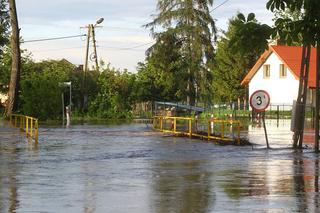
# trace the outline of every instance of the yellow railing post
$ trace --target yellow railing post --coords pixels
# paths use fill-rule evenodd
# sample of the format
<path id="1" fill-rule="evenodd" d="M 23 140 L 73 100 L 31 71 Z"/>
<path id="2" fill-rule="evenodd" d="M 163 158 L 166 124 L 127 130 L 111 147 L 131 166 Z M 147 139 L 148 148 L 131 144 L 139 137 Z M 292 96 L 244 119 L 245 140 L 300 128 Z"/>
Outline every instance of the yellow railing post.
<path id="1" fill-rule="evenodd" d="M 33 121 L 34 121 L 31 117 L 30 121 L 31 119 L 30 130 L 30 136 L 32 139 L 33 133 Z"/>
<path id="2" fill-rule="evenodd" d="M 208 142 L 210 140 L 211 132 L 211 123 L 210 118 L 207 123 L 208 125 L 208 129 L 207 127 L 208 131 L 207 133 L 208 137 Z"/>
<path id="3" fill-rule="evenodd" d="M 189 137 L 192 138 L 192 120 L 193 119 L 189 118 L 188 123 L 189 129 L 188 127 L 189 133 Z"/>
<path id="4" fill-rule="evenodd" d="M 237 123 L 237 134 L 238 138 L 237 139 L 238 145 L 240 145 L 240 123 Z"/>
<path id="5" fill-rule="evenodd" d="M 177 120 L 175 117 L 173 120 L 173 132 L 175 135 L 176 132 L 176 128 Z"/>
<path id="6" fill-rule="evenodd" d="M 28 129 L 29 131 L 28 125 L 29 121 L 28 123 L 28 117 L 26 117 L 26 135 L 28 138 Z"/>
<path id="7" fill-rule="evenodd" d="M 163 117 L 160 117 L 160 131 L 163 131 Z"/>
<path id="8" fill-rule="evenodd" d="M 224 138 L 225 125 L 223 121 L 222 120 L 221 133 L 221 137 Z"/>
<path id="9" fill-rule="evenodd" d="M 35 143 L 38 144 L 38 121 L 36 118 L 35 123 Z"/>

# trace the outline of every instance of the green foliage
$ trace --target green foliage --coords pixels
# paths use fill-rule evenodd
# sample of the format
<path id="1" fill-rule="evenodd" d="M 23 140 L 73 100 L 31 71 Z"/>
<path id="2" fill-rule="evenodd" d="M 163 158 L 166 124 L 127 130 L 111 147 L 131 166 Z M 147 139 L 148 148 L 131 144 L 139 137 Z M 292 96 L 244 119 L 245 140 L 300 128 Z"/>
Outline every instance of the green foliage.
<path id="1" fill-rule="evenodd" d="M 146 64 L 140 63 L 138 67 L 137 83 L 138 85 L 138 96 L 141 101 L 168 100 L 181 100 L 186 98 L 184 91 L 186 87 L 187 77 L 184 71 L 186 66 L 181 57 L 180 50 L 182 43 L 172 31 L 166 31 L 168 32 L 159 33 L 157 37 L 157 42 L 147 52 L 148 55 Z"/>
<path id="2" fill-rule="evenodd" d="M 7 0 L 0 0 L 0 61 L 2 57 L 1 56 L 3 52 L 3 46 L 5 46 L 8 42 L 9 41 L 8 39 L 9 21 L 8 7 L 8 3 Z"/>
<path id="3" fill-rule="evenodd" d="M 157 42 L 151 49 L 147 62 L 152 64 L 159 71 L 174 76 L 180 76 L 179 80 L 175 82 L 177 84 L 176 99 L 184 99 L 188 96 L 190 104 L 194 104 L 197 98 L 201 99 L 205 99 L 207 93 L 209 95 L 210 83 L 207 79 L 211 76 L 209 66 L 213 64 L 214 50 L 212 43 L 212 37 L 215 37 L 216 32 L 215 23 L 211 16 L 208 7 L 214 2 L 211 0 L 202 1 L 198 0 L 158 0 L 157 8 L 159 12 L 154 21 L 146 25 L 151 28 L 151 31 Z M 158 34 L 155 28 L 160 26 L 164 31 Z M 152 61 L 152 58 L 156 58 L 158 61 Z M 162 48 L 164 52 L 159 51 Z"/>
<path id="4" fill-rule="evenodd" d="M 61 95 L 62 89 L 59 85 L 59 83 L 64 82 L 68 80 L 68 73 L 72 71 L 75 67 L 67 61 L 62 60 L 60 61 L 45 61 L 38 63 L 30 62 L 26 65 L 29 69 L 24 71 L 24 75 L 22 75 L 21 82 L 21 92 L 20 97 L 21 99 L 20 108 L 23 114 L 24 114 L 36 117 L 40 119 L 57 119 L 61 114 Z"/>
<path id="5" fill-rule="evenodd" d="M 98 79 L 99 92 L 95 98 L 90 102 L 89 107 L 89 115 L 98 117 L 103 118 L 129 118 L 132 114 L 131 109 L 131 105 L 134 103 L 135 99 L 134 93 L 135 89 L 135 76 L 127 71 L 121 72 L 112 68 L 108 66 L 101 74 Z"/>
<path id="6" fill-rule="evenodd" d="M 224 36 L 217 42 L 216 62 L 213 74 L 214 78 L 213 82 L 213 86 L 215 93 L 215 101 L 230 102 L 236 101 L 239 98 L 245 98 L 245 88 L 240 85 L 241 81 L 267 47 L 268 42 L 267 41 L 271 33 L 271 28 L 266 25 L 258 23 L 254 14 L 250 13 L 247 18 L 240 12 L 237 16 L 229 20 L 229 24 L 228 31 L 224 33 Z"/>
<path id="7" fill-rule="evenodd" d="M 8 85 L 9 85 L 10 78 L 11 64 L 11 54 L 9 54 L 9 49 L 7 48 L 5 48 L 3 53 L 0 58 L 0 85 L 4 87 L 2 87 L 0 87 L 0 92 L 7 92 L 8 88 L 7 88 L 3 86 Z"/>
<path id="8" fill-rule="evenodd" d="M 319 29 L 320 23 L 320 1 L 316 0 L 299 0 L 301 1 L 293 0 L 269 0 L 267 3 L 267 8 L 273 12 L 283 11 L 284 12 L 289 10 L 290 13 L 302 15 L 298 19 L 294 16 L 280 17 L 276 19 L 275 24 L 275 29 L 272 37 L 278 38 L 277 37 L 284 41 L 290 45 L 296 42 L 301 43 L 306 46 L 310 45 L 315 46 L 320 42 L 320 33 Z"/>

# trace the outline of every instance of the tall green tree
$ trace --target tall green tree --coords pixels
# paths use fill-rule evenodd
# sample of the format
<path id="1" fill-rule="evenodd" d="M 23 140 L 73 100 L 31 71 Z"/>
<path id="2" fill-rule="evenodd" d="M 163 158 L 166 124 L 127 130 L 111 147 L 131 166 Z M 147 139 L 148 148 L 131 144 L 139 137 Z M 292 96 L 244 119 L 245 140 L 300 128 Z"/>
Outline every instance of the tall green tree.
<path id="1" fill-rule="evenodd" d="M 139 97 L 145 101 L 156 101 L 154 100 L 172 101 L 183 100 L 185 97 L 181 91 L 184 91 L 187 86 L 187 77 L 183 70 L 185 70 L 186 65 L 183 61 L 180 52 L 182 41 L 171 31 L 170 30 L 158 34 L 156 43 L 152 47 L 148 49 L 147 54 L 146 63 L 144 64 L 140 63 L 138 69 L 138 84 L 142 84 L 139 90 Z"/>
<path id="2" fill-rule="evenodd" d="M 246 74 L 252 67 L 263 52 L 264 52 L 268 45 L 268 40 L 272 31 L 268 25 L 259 23 L 255 18 L 255 14 L 251 13 L 246 17 L 243 13 L 238 13 L 236 16 L 230 19 L 228 29 L 219 40 L 217 43 L 216 60 L 216 66 L 213 68 L 214 72 L 213 85 L 215 93 L 215 101 L 232 102 L 236 101 L 240 98 L 245 100 L 246 91 L 244 87 L 239 84 Z"/>
<path id="3" fill-rule="evenodd" d="M 7 0 L 0 0 L 0 60 L 1 60 L 3 52 L 3 47 L 7 44 L 9 40 L 8 41 L 9 19 L 8 8 L 8 4 Z"/>
<path id="4" fill-rule="evenodd" d="M 215 22 L 210 14 L 209 7 L 213 5 L 213 0 L 158 0 L 157 7 L 159 12 L 151 23 L 147 24 L 146 27 L 150 28 L 153 36 L 157 41 L 154 47 L 162 45 L 165 40 L 159 38 L 163 37 L 165 33 L 175 39 L 175 43 L 180 44 L 178 51 L 180 57 L 178 57 L 174 63 L 179 64 L 179 72 L 181 75 L 180 81 L 184 82 L 185 88 L 178 90 L 182 97 L 186 100 L 188 104 L 194 105 L 197 97 L 201 100 L 208 91 L 210 87 L 209 81 L 207 79 L 211 77 L 209 67 L 209 65 L 213 63 L 214 55 L 214 49 L 212 43 L 212 41 L 216 34 Z M 162 32 L 157 32 L 157 27 L 162 29 Z M 162 58 L 157 59 L 162 61 Z"/>
<path id="5" fill-rule="evenodd" d="M 7 89 L 2 86 L 9 84 L 8 83 L 7 79 L 9 79 L 8 76 L 8 68 L 7 63 L 8 59 L 4 53 L 5 47 L 8 44 L 9 40 L 9 19 L 8 8 L 8 4 L 7 0 L 0 0 L 0 92 L 4 92 L 2 91 Z"/>

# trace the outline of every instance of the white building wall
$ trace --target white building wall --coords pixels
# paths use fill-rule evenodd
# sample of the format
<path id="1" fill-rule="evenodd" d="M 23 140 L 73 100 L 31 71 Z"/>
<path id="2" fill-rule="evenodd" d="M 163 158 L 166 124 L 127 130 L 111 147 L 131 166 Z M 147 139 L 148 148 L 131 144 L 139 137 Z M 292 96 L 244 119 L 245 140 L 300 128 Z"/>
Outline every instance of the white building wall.
<path id="1" fill-rule="evenodd" d="M 0 105 L 5 103 L 5 102 L 8 98 L 9 97 L 5 94 L 0 93 Z"/>
<path id="2" fill-rule="evenodd" d="M 266 79 L 263 78 L 263 65 L 260 68 L 250 81 L 249 86 L 249 97 L 257 90 L 264 90 L 268 92 L 270 96 L 270 103 L 273 105 L 292 105 L 293 101 L 297 98 L 299 84 L 299 80 L 297 80 L 289 69 L 287 69 L 287 78 L 280 78 L 280 65 L 282 62 L 275 53 L 271 53 L 271 54 L 264 64 L 270 64 L 270 78 Z"/>

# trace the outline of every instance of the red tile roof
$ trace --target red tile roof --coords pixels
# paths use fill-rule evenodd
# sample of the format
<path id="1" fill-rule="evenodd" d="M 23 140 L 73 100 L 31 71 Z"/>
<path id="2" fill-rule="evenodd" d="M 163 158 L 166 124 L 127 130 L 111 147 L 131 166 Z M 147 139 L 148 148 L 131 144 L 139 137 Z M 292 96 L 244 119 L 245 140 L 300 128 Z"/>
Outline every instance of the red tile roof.
<path id="1" fill-rule="evenodd" d="M 300 75 L 301 60 L 302 52 L 302 47 L 300 46 L 270 46 L 268 50 L 262 55 L 251 70 L 250 70 L 241 83 L 241 85 L 245 85 L 249 83 L 252 78 L 270 55 L 273 52 L 278 56 L 281 61 L 285 64 L 296 78 L 299 79 Z M 309 72 L 308 87 L 315 88 L 316 86 L 316 48 L 312 48 L 311 50 L 311 54 Z"/>

